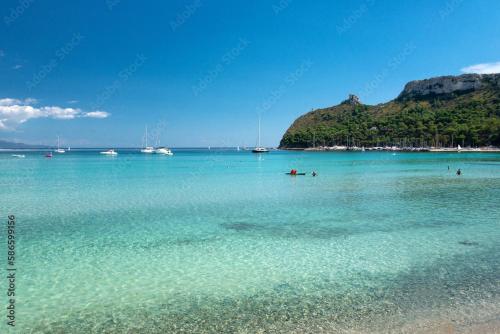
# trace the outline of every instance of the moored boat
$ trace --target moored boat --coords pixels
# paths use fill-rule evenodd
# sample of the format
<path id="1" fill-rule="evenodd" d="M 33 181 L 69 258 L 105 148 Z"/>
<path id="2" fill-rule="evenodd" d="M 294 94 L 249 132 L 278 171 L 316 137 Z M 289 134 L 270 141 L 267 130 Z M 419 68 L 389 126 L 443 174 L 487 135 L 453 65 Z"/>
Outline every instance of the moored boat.
<path id="1" fill-rule="evenodd" d="M 169 148 L 163 147 L 159 147 L 155 149 L 155 153 L 157 154 L 166 155 L 172 156 L 173 154 L 173 153 Z"/>
<path id="2" fill-rule="evenodd" d="M 65 153 L 65 150 L 61 148 L 60 147 L 60 139 L 58 135 L 57 138 L 57 150 L 56 148 L 55 152 L 60 154 Z"/>
<path id="3" fill-rule="evenodd" d="M 259 115 L 258 128 L 258 141 L 257 146 L 251 151 L 254 153 L 267 153 L 270 151 L 266 148 L 261 146 L 261 122 L 260 117 Z"/>
<path id="4" fill-rule="evenodd" d="M 139 151 L 142 153 L 150 154 L 155 153 L 155 149 L 151 146 L 148 146 L 148 130 L 147 125 L 145 129 L 145 134 L 144 138 L 145 144 L 144 148 L 143 148 Z"/>
<path id="5" fill-rule="evenodd" d="M 114 149 L 110 149 L 105 151 L 100 152 L 100 154 L 105 155 L 114 156 L 118 154 Z"/>

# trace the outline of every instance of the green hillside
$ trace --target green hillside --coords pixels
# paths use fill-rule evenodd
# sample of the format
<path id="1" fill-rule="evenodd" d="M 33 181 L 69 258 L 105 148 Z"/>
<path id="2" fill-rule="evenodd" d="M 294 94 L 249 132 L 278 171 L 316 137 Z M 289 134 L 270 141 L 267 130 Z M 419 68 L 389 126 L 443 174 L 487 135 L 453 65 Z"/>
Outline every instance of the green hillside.
<path id="1" fill-rule="evenodd" d="M 466 146 L 485 146 L 489 145 L 500 146 L 500 75 L 466 75 L 457 77 L 444 77 L 412 82 L 406 85 L 405 89 L 398 98 L 390 102 L 374 106 L 364 105 L 354 96 L 336 106 L 312 111 L 298 118 L 285 133 L 280 144 L 280 148 L 306 148 L 315 146 L 352 145 L 367 147 L 386 145 L 409 146 L 425 146 L 446 147 L 459 145 Z"/>

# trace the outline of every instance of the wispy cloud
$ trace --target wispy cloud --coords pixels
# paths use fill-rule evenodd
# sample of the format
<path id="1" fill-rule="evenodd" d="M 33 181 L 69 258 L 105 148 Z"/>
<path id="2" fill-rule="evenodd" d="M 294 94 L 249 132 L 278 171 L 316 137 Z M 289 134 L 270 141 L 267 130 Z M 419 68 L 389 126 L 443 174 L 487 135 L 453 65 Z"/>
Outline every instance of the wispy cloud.
<path id="1" fill-rule="evenodd" d="M 4 99 L 0 99 L 0 106 L 11 106 L 16 104 L 20 104 L 24 102 L 18 99 L 8 98 L 2 98 Z"/>
<path id="2" fill-rule="evenodd" d="M 110 116 L 110 113 L 103 111 L 93 111 L 91 112 L 87 112 L 82 114 L 82 117 L 95 118 L 106 118 Z"/>
<path id="3" fill-rule="evenodd" d="M 48 106 L 36 107 L 37 100 L 30 98 L 24 100 L 12 98 L 2 98 L 0 101 L 0 130 L 14 130 L 17 126 L 26 122 L 31 119 L 42 118 L 49 118 L 63 120 L 71 120 L 79 117 L 100 118 L 107 118 L 110 114 L 104 111 L 96 111 L 84 112 L 80 109 L 55 106 Z"/>
<path id="4" fill-rule="evenodd" d="M 467 73 L 487 74 L 500 73 L 500 62 L 496 62 L 492 63 L 486 63 L 478 64 L 466 67 L 461 69 L 462 72 Z"/>
<path id="5" fill-rule="evenodd" d="M 17 70 L 22 68 L 24 66 L 20 64 L 17 64 L 13 66 L 12 69 Z"/>

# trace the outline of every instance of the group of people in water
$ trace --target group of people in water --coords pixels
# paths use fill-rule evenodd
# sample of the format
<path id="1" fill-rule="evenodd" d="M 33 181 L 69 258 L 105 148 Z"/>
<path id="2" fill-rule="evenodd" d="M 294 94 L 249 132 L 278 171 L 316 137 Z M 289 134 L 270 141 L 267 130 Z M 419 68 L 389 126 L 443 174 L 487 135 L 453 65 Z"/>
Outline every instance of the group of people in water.
<path id="1" fill-rule="evenodd" d="M 292 176 L 302 175 L 306 175 L 306 173 L 299 173 L 296 169 L 292 169 L 289 173 L 286 173 Z M 316 175 L 318 174 L 314 171 L 310 174 L 314 177 L 318 176 Z"/>
<path id="2" fill-rule="evenodd" d="M 302 175 L 306 175 L 306 173 L 298 173 L 296 169 L 292 169 L 288 174 L 292 176 Z M 459 176 L 463 173 L 462 172 L 460 168 L 456 171 L 456 175 Z M 310 174 L 314 177 L 316 177 L 318 174 L 314 171 Z M 448 171 L 450 170 L 450 166 L 448 166 Z"/>

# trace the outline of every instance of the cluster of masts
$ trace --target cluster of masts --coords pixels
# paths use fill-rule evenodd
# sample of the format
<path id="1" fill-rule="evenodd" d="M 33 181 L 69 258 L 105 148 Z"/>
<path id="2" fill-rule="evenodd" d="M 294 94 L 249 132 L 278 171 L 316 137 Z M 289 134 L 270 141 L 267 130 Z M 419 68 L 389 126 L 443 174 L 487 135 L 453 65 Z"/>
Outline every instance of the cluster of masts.
<path id="1" fill-rule="evenodd" d="M 140 150 L 141 153 L 152 154 L 156 154 L 172 156 L 173 152 L 169 148 L 161 146 L 153 147 L 148 145 L 147 140 L 147 125 L 146 128 L 146 133 L 145 137 L 146 143 L 145 147 Z M 66 153 L 66 150 L 60 147 L 60 138 L 61 137 L 57 136 L 57 149 L 53 152 L 60 154 Z M 108 149 L 99 153 L 103 155 L 115 156 L 119 154 L 113 149 Z M 52 157 L 52 152 L 45 154 L 48 158 Z M 69 151 L 72 149 L 68 146 L 67 151 Z"/>
<path id="2" fill-rule="evenodd" d="M 140 153 L 151 154 L 156 154 L 167 155 L 172 156 L 173 155 L 172 151 L 168 148 L 167 147 L 159 146 L 159 139 L 157 139 L 158 146 L 156 148 L 148 145 L 148 130 L 147 125 L 145 129 L 145 134 L 144 139 L 145 137 L 145 143 L 144 147 L 140 150 L 142 152 Z"/>
<path id="3" fill-rule="evenodd" d="M 332 146 L 320 146 L 312 148 L 306 150 L 334 151 L 393 151 L 416 152 L 439 151 L 461 151 L 462 147 L 459 145 L 455 148 L 446 148 L 424 147 L 411 147 L 389 146 L 381 146 L 369 147 L 365 148 L 365 147 L 337 145 Z"/>
<path id="4" fill-rule="evenodd" d="M 140 149 L 140 152 L 146 154 L 156 154 L 172 156 L 173 152 L 169 148 L 159 145 L 160 140 L 157 137 L 157 146 L 155 147 L 148 145 L 148 128 L 146 125 L 145 129 L 145 133 L 143 141 L 143 148 Z M 261 126 L 260 117 L 259 115 L 258 128 L 258 137 L 257 146 L 251 151 L 254 153 L 268 153 L 269 149 L 265 147 L 261 146 Z M 110 149 L 105 151 L 100 152 L 100 154 L 114 156 L 118 154 L 114 149 Z M 54 153 L 65 153 L 66 151 L 60 147 L 60 139 L 57 135 L 57 148 Z M 238 145 L 237 150 L 240 151 L 240 147 Z M 66 148 L 69 152 L 70 147 Z M 50 157 L 53 155 L 50 153 Z M 210 151 L 210 146 L 208 148 Z"/>

